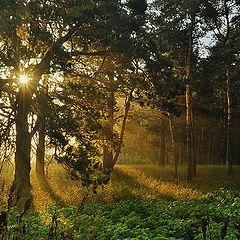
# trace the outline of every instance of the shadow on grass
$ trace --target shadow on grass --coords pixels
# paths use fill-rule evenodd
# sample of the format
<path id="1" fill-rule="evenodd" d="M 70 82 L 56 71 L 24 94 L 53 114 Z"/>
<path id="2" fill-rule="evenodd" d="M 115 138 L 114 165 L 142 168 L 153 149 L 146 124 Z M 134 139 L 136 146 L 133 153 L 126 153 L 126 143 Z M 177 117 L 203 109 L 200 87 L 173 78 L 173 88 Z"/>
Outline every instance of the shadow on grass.
<path id="1" fill-rule="evenodd" d="M 122 186 L 126 186 L 130 198 L 136 198 L 136 196 L 142 198 L 148 198 L 146 197 L 162 199 L 173 201 L 178 199 L 173 196 L 168 194 L 160 192 L 159 189 L 155 189 L 151 187 L 146 184 L 142 183 L 135 178 L 135 177 L 130 175 L 121 169 L 117 168 L 114 168 L 114 177 L 113 181 L 116 182 L 120 182 Z M 160 185 L 161 184 L 159 180 L 159 187 Z"/>
<path id="2" fill-rule="evenodd" d="M 234 166 L 234 172 L 233 176 L 228 176 L 226 173 L 225 166 L 221 165 L 204 165 L 206 166 L 198 165 L 197 168 L 197 177 L 193 179 L 191 183 L 187 183 L 186 178 L 186 166 L 179 166 L 178 168 L 179 176 L 177 180 L 174 177 L 174 167 L 172 166 L 160 167 L 156 165 L 152 165 L 132 165 L 131 167 L 136 169 L 144 173 L 148 177 L 152 177 L 156 179 L 156 180 L 168 182 L 174 184 L 177 182 L 184 187 L 189 187 L 194 190 L 200 191 L 206 194 L 206 193 L 218 191 L 221 188 L 229 189 L 233 190 L 238 191 L 240 190 L 240 166 Z"/>

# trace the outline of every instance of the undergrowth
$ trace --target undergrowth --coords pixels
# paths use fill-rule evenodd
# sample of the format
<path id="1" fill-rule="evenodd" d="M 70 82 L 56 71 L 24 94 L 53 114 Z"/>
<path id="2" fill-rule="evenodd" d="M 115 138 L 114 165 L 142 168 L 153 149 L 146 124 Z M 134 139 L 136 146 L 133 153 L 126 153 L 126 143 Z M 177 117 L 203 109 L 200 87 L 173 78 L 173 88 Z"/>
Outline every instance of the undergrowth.
<path id="1" fill-rule="evenodd" d="M 13 208 L 9 211 L 4 210 L 12 177 L 8 172 L 1 175 L 1 183 L 4 182 L 0 197 L 1 201 L 0 205 L 0 239 L 8 240 L 35 239 L 103 239 L 157 239 L 161 240 L 168 239 L 196 240 L 205 239 L 211 240 L 224 239 L 240 239 L 240 206 L 239 189 L 240 183 L 239 167 L 234 168 L 235 174 L 231 177 L 226 177 L 224 166 L 206 166 L 198 167 L 198 176 L 190 185 L 186 182 L 184 166 L 179 168 L 179 179 L 174 179 L 173 174 L 173 168 L 169 166 L 164 168 L 153 165 L 117 165 L 113 171 L 109 184 L 95 194 L 90 194 L 82 210 L 79 206 L 85 194 L 79 183 L 73 180 L 59 167 L 53 166 L 48 173 L 48 180 L 46 185 L 41 185 L 33 171 L 31 175 L 31 182 L 33 189 L 35 211 L 23 216 Z M 227 190 L 221 189 L 214 193 L 205 193 L 214 191 L 222 187 Z M 230 187 L 234 190 L 229 191 Z"/>
<path id="2" fill-rule="evenodd" d="M 154 199 L 150 200 L 145 200 L 138 198 L 127 200 L 114 204 L 102 204 L 98 203 L 92 204 L 86 204 L 80 212 L 77 205 L 64 207 L 59 207 L 49 202 L 41 211 L 29 213 L 19 221 L 19 213 L 12 209 L 7 215 L 7 221 L 5 226 L 1 225 L 0 235 L 2 240 L 24 239 L 28 240 L 49 239 L 109 239 L 113 240 L 122 239 L 154 239 L 156 240 L 173 239 L 189 240 L 194 239 L 198 240 L 207 239 L 211 240 L 220 239 L 240 239 L 240 198 L 238 193 L 221 190 L 216 193 L 208 195 L 203 198 L 197 199 L 171 201 Z"/>

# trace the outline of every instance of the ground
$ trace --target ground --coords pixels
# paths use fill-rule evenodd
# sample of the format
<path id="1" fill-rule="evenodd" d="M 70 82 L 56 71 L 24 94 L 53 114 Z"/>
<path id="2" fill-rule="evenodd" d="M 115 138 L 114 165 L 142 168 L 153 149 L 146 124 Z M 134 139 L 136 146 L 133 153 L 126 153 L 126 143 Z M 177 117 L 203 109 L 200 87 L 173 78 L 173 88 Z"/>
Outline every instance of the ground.
<path id="1" fill-rule="evenodd" d="M 1 190 L 0 239 L 6 240 L 15 239 L 33 240 L 50 239 L 72 239 L 76 240 L 97 239 L 109 239 L 113 240 L 126 239 L 150 239 L 158 240 L 169 239 L 173 240 L 178 239 L 184 240 L 201 239 L 226 239 L 230 240 L 240 239 L 240 197 L 239 192 L 240 184 L 240 167 L 234 167 L 234 176 L 227 177 L 224 166 L 198 166 L 198 176 L 190 185 L 186 181 L 186 167 L 179 167 L 179 177 L 175 180 L 173 167 L 169 166 L 164 168 L 156 165 L 117 165 L 113 170 L 109 184 L 103 188 L 98 190 L 97 194 L 90 194 L 84 206 L 81 205 L 82 200 L 87 193 L 81 186 L 79 182 L 75 181 L 58 165 L 52 165 L 48 170 L 47 181 L 40 181 L 32 170 L 31 177 L 32 191 L 34 198 L 35 211 L 30 211 L 23 216 L 14 208 L 7 211 L 2 211 L 6 207 L 8 192 L 12 179 L 13 170 L 10 168 L 1 175 Z"/>
<path id="2" fill-rule="evenodd" d="M 240 191 L 240 167 L 234 167 L 234 176 L 228 177 L 225 173 L 225 166 L 198 166 L 197 178 L 190 184 L 187 183 L 185 175 L 186 167 L 179 167 L 179 176 L 176 180 L 174 177 L 174 168 L 171 166 L 163 167 L 147 164 L 149 165 L 117 165 L 114 169 L 109 184 L 102 189 L 99 189 L 97 194 L 91 194 L 88 198 L 87 202 L 114 203 L 126 199 L 137 197 L 145 199 L 159 199 L 176 200 L 198 198 L 209 192 L 213 192 L 221 188 L 231 189 Z M 41 209 L 48 201 L 56 201 L 64 205 L 79 203 L 86 194 L 86 190 L 82 190 L 81 184 L 69 177 L 59 165 L 52 165 L 48 170 L 47 179 L 49 183 L 41 184 L 36 176 L 33 170 L 31 176 L 32 191 L 34 196 L 34 205 L 36 210 Z M 1 204 L 6 206 L 9 187 L 12 181 L 12 171 L 8 168 L 8 174 L 3 175 L 1 182 L 5 184 L 1 186 L 4 189 L 1 194 Z"/>

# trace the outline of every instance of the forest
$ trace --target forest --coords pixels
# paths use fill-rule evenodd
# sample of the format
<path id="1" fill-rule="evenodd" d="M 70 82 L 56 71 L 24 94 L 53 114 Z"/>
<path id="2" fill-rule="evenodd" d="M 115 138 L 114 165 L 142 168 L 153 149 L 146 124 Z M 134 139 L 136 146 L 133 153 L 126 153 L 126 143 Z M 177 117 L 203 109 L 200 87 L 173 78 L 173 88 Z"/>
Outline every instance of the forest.
<path id="1" fill-rule="evenodd" d="M 240 0 L 0 0 L 1 5 L 0 16 L 0 239 L 6 240 L 75 239 L 113 239 L 197 240 L 240 239 L 240 33 Z"/>

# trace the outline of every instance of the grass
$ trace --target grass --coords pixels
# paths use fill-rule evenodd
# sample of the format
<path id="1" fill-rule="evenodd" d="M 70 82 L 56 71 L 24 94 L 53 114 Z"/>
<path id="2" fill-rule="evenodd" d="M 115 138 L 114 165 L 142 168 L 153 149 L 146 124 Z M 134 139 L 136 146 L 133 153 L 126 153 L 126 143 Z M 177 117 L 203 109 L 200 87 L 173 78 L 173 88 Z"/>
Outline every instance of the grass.
<path id="1" fill-rule="evenodd" d="M 159 168 L 160 175 L 157 176 L 149 174 L 145 172 L 145 168 L 149 165 L 143 165 L 142 164 L 140 168 L 139 165 L 133 166 L 122 165 L 120 166 L 116 166 L 114 172 L 112 181 L 113 185 L 119 183 L 123 186 L 136 197 L 139 197 L 145 199 L 151 199 L 156 198 L 160 199 L 175 200 L 195 198 L 198 198 L 203 195 L 200 191 L 194 190 L 175 181 L 171 182 L 163 178 L 158 178 L 161 176 L 161 172 L 166 170 L 163 168 Z M 151 165 L 151 170 L 153 173 L 156 169 L 156 165 Z"/>
<path id="2" fill-rule="evenodd" d="M 193 179 L 191 183 L 187 183 L 186 178 L 186 166 L 182 166 L 178 167 L 178 179 L 174 179 L 174 166 L 169 166 L 163 167 L 155 165 L 147 164 L 149 165 L 133 165 L 134 169 L 140 170 L 147 176 L 153 177 L 159 181 L 165 181 L 173 184 L 178 183 L 184 187 L 187 187 L 201 192 L 205 194 L 209 192 L 213 192 L 221 188 L 230 189 L 240 191 L 240 166 L 234 166 L 234 172 L 233 176 L 227 176 L 225 166 L 221 165 L 222 166 L 216 165 L 197 166 L 197 177 Z"/>
<path id="3" fill-rule="evenodd" d="M 4 206 L 4 208 L 7 204 L 8 197 L 11 185 L 11 184 L 13 181 L 13 176 L 14 172 L 11 166 L 10 165 L 6 165 L 0 173 L 0 209 L 1 211 L 1 206 Z"/>
<path id="4" fill-rule="evenodd" d="M 150 199 L 156 199 L 177 200 L 199 198 L 209 192 L 217 191 L 220 188 L 224 188 L 236 190 L 240 190 L 240 167 L 234 167 L 234 175 L 230 177 L 226 175 L 224 166 L 198 166 L 197 176 L 190 185 L 186 181 L 186 167 L 179 167 L 178 171 L 179 175 L 178 179 L 174 179 L 174 169 L 170 166 L 162 167 L 152 164 L 146 165 L 117 165 L 112 173 L 110 183 L 102 189 L 99 189 L 97 194 L 91 194 L 88 198 L 88 202 L 110 203 L 116 203 L 128 199 L 141 198 L 145 200 Z M 31 174 L 31 182 L 33 187 L 34 205 L 37 210 L 42 208 L 46 202 L 55 201 L 67 205 L 76 203 L 80 203 L 83 197 L 87 193 L 82 188 L 80 183 L 71 179 L 60 166 L 52 165 L 49 171 L 47 184 L 41 183 L 37 178 L 34 171 Z M 1 205 L 6 207 L 8 194 L 13 177 L 11 168 L 6 171 L 1 177 L 1 184 L 4 183 L 3 191 L 0 193 Z"/>
<path id="5" fill-rule="evenodd" d="M 7 226 L 0 235 L 0 239 L 34 239 L 38 240 L 43 239 L 173 239 L 199 239 L 204 239 L 204 232 L 207 239 L 220 239 L 220 235 L 225 231 L 226 239 L 240 239 L 240 218 L 239 214 L 240 202 L 239 194 L 240 186 L 240 167 L 235 167 L 233 176 L 227 177 L 223 166 L 198 166 L 198 176 L 189 185 L 186 181 L 186 167 L 179 167 L 179 179 L 174 178 L 174 169 L 170 166 L 162 167 L 151 164 L 145 165 L 117 165 L 112 172 L 109 184 L 103 188 L 98 190 L 98 194 L 90 194 L 83 209 L 78 207 L 86 193 L 79 182 L 72 180 L 68 174 L 58 165 L 51 165 L 47 181 L 40 181 L 33 170 L 31 174 L 31 180 L 35 211 L 30 212 L 21 219 L 16 209 L 11 209 L 7 217 Z M 13 169 L 6 169 L 0 177 L 0 186 L 4 186 L 0 192 L 0 212 L 6 207 L 8 194 L 13 178 Z M 228 220 L 227 231 L 223 230 Z M 205 194 L 216 190 L 215 194 Z M 236 190 L 234 193 L 228 189 Z M 228 190 L 218 190 L 224 188 Z"/>

